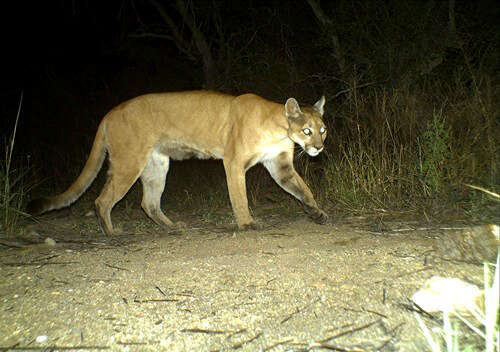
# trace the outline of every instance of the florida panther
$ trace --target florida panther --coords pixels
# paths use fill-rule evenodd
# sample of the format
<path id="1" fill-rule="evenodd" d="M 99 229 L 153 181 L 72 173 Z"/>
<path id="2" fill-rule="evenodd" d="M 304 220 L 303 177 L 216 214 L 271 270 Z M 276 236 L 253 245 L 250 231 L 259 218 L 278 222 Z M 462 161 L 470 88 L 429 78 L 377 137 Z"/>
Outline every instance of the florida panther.
<path id="1" fill-rule="evenodd" d="M 173 226 L 172 221 L 162 212 L 160 204 L 170 160 L 180 160 L 192 157 L 223 159 L 230 199 L 238 227 L 242 229 L 256 227 L 255 222 L 249 212 L 245 179 L 246 170 L 261 162 L 279 185 L 302 202 L 308 215 L 318 223 L 326 223 L 328 215 L 319 208 L 309 188 L 295 170 L 293 164 L 294 143 L 298 144 L 309 156 L 317 156 L 323 149 L 327 131 L 322 119 L 324 111 L 325 97 L 321 97 L 312 107 L 300 107 L 295 98 L 289 98 L 284 105 L 269 101 L 253 94 L 234 96 L 211 91 L 187 91 L 144 95 L 122 103 L 110 111 L 103 119 L 98 128 L 89 157 L 80 175 L 66 191 L 57 196 L 35 199 L 28 206 L 28 212 L 34 215 L 68 206 L 79 198 L 95 179 L 107 154 L 109 158 L 108 179 L 101 193 L 95 202 L 97 215 L 103 231 L 109 235 L 118 233 L 111 222 L 111 209 L 127 192 L 139 177 L 142 181 L 143 189 L 142 208 L 153 221 L 160 225 Z"/>

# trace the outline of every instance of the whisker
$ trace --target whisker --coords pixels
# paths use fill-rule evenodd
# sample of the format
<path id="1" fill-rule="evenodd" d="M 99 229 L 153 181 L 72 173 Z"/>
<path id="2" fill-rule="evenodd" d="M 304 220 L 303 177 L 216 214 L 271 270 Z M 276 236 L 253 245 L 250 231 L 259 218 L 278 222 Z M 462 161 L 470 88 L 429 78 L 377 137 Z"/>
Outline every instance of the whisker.
<path id="1" fill-rule="evenodd" d="M 299 149 L 294 151 L 294 155 L 295 154 L 297 158 L 301 158 L 305 153 L 305 151 L 301 148 Z"/>

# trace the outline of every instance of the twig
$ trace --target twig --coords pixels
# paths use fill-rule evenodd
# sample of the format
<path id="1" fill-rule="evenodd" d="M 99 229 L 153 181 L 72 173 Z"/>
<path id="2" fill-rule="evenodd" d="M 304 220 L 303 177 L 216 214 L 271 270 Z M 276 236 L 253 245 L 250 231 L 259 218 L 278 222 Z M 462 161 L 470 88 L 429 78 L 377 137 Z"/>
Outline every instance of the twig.
<path id="1" fill-rule="evenodd" d="M 41 267 L 47 265 L 62 265 L 75 264 L 79 264 L 79 262 L 48 262 L 44 263 L 36 262 L 9 262 L 5 263 L 1 263 L 2 265 L 11 266 L 37 266 Z"/>
<path id="2" fill-rule="evenodd" d="M 214 334 L 225 334 L 230 332 L 232 331 L 222 330 L 215 330 L 196 328 L 190 328 L 186 329 L 182 329 L 181 332 L 186 333 L 195 333 Z"/>
<path id="3" fill-rule="evenodd" d="M 435 317 L 435 316 L 431 314 L 426 311 L 416 303 L 413 301 L 409 299 L 409 304 L 402 303 L 399 303 L 399 306 L 403 307 L 405 310 L 420 314 L 425 316 L 434 321 L 439 321 L 441 320 Z"/>
<path id="4" fill-rule="evenodd" d="M 301 308 L 296 308 L 296 310 L 286 317 L 279 323 L 282 324 L 291 319 L 294 315 L 299 313 L 301 312 L 310 306 L 314 304 L 320 300 L 319 298 L 314 301 L 306 305 Z"/>
<path id="5" fill-rule="evenodd" d="M 107 346 L 62 346 L 52 345 L 54 346 L 32 347 L 0 347 L 0 352 L 17 351 L 15 350 L 22 351 L 59 351 L 82 350 L 108 350 L 111 348 Z"/>
<path id="6" fill-rule="evenodd" d="M 145 342 L 129 342 L 117 341 L 117 344 L 127 346 L 133 346 L 142 345 L 146 345 L 149 343 Z"/>
<path id="7" fill-rule="evenodd" d="M 379 316 L 385 318 L 387 318 L 387 316 L 381 313 L 371 310 L 367 309 L 363 309 L 363 311 L 371 313 Z"/>
<path id="8" fill-rule="evenodd" d="M 312 347 L 319 347 L 324 348 L 330 350 L 342 352 L 366 352 L 367 350 L 359 348 L 360 347 L 352 347 L 342 346 L 338 344 L 334 343 L 328 343 L 325 342 L 321 343 L 315 343 L 309 346 Z"/>
<path id="9" fill-rule="evenodd" d="M 157 286 L 154 287 L 164 296 L 167 296 L 161 288 Z"/>
<path id="10" fill-rule="evenodd" d="M 488 190 L 482 187 L 469 184 L 464 184 L 467 186 L 474 189 L 479 190 L 488 194 L 496 198 L 500 198 L 500 195 L 494 192 Z"/>
<path id="11" fill-rule="evenodd" d="M 347 335 L 352 334 L 359 331 L 366 329 L 377 323 L 381 321 L 381 319 L 377 319 L 379 320 L 376 320 L 367 324 L 351 329 L 344 331 L 333 336 L 327 338 L 319 342 L 321 343 L 325 343 L 330 340 L 331 340 Z"/>
<path id="12" fill-rule="evenodd" d="M 358 310 L 350 308 L 343 307 L 344 310 L 349 311 L 355 312 L 358 313 L 364 313 L 366 312 L 374 314 L 384 318 L 387 318 L 387 316 L 381 313 L 371 310 L 363 308 L 360 309 L 362 310 Z"/>
<path id="13" fill-rule="evenodd" d="M 248 330 L 245 328 L 243 329 L 238 330 L 234 332 L 233 332 L 226 337 L 226 339 L 228 339 L 238 334 L 244 333 Z"/>
<path id="14" fill-rule="evenodd" d="M 107 263 L 105 263 L 103 264 L 111 268 L 124 271 L 130 272 L 130 270 L 125 268 L 118 267 Z"/>
<path id="15" fill-rule="evenodd" d="M 263 334 L 264 333 L 260 332 L 253 337 L 248 340 L 238 343 L 232 346 L 233 349 L 238 349 L 243 347 L 243 345 L 250 343 L 254 341 L 259 338 L 259 337 L 263 335 Z"/>
<path id="16" fill-rule="evenodd" d="M 271 279 L 266 282 L 265 286 L 269 285 L 270 283 L 278 279 L 275 277 Z"/>
<path id="17" fill-rule="evenodd" d="M 263 349 L 263 351 L 268 351 L 276 347 L 287 343 L 293 341 L 293 338 L 288 338 L 288 339 L 280 341 L 277 342 Z"/>
<path id="18" fill-rule="evenodd" d="M 150 299 L 142 300 L 134 299 L 134 303 L 153 303 L 170 302 L 177 302 L 180 300 L 176 299 Z"/>
<path id="19" fill-rule="evenodd" d="M 299 313 L 301 309 L 297 308 L 296 309 L 294 312 L 290 314 L 281 321 L 280 324 L 282 324 L 286 322 L 291 319 L 294 315 Z"/>

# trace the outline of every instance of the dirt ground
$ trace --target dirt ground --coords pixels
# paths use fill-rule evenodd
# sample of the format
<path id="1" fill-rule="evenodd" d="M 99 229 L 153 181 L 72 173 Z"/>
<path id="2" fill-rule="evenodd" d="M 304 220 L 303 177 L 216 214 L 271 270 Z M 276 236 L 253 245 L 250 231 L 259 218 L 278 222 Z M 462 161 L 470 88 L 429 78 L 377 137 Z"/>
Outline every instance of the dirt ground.
<path id="1" fill-rule="evenodd" d="M 99 232 L 94 216 L 73 213 L 69 210 L 49 214 L 26 227 L 20 238 L 0 240 L 0 351 L 38 350 L 43 351 L 73 350 L 80 351 L 324 351 L 427 351 L 428 346 L 410 308 L 409 298 L 432 275 L 456 277 L 482 286 L 482 266 L 443 260 L 435 255 L 434 246 L 444 228 L 459 228 L 468 224 L 456 221 L 452 224 L 431 224 L 413 220 L 403 214 L 382 214 L 338 218 L 326 225 L 315 225 L 300 212 L 284 215 L 271 208 L 261 208 L 256 217 L 265 225 L 263 231 L 233 231 L 231 210 L 203 221 L 198 217 L 169 214 L 173 220 L 183 220 L 187 225 L 185 229 L 168 231 L 155 226 L 137 210 L 113 213 L 113 220 L 131 234 L 108 238 Z M 439 322 L 433 322 L 426 318 L 427 326 L 439 326 Z M 44 243 L 49 236 L 55 243 Z"/>

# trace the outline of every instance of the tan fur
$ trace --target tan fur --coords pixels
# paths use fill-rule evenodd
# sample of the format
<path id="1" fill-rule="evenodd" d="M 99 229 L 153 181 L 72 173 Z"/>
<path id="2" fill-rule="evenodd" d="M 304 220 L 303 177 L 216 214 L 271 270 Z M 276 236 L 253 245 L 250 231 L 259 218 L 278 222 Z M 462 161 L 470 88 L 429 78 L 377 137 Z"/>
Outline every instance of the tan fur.
<path id="1" fill-rule="evenodd" d="M 210 91 L 188 91 L 188 92 L 154 94 L 143 95 L 123 103 L 111 110 L 103 119 L 98 129 L 90 155 L 81 174 L 68 190 L 58 196 L 33 200 L 28 207 L 28 212 L 38 214 L 70 205 L 87 189 L 99 171 L 107 150 L 109 159 L 108 179 L 96 203 L 97 214 L 104 232 L 109 235 L 117 233 L 113 227 L 110 216 L 112 208 L 127 192 L 140 176 L 143 186 L 142 207 L 149 217 L 159 224 L 169 226 L 174 225 L 163 213 L 160 207 L 160 200 L 163 192 L 170 159 L 180 160 L 192 157 L 223 159 L 231 203 L 239 228 L 255 227 L 255 223 L 249 212 L 245 181 L 245 172 L 256 163 L 262 163 L 280 186 L 300 200 L 304 204 L 306 211 L 316 222 L 325 223 L 328 217 L 317 205 L 310 190 L 293 167 L 293 157 L 294 143 L 298 143 L 308 154 L 314 156 L 321 152 L 326 134 L 325 126 L 321 119 L 323 112 L 324 96 L 312 107 L 300 108 L 295 99 L 291 98 L 284 105 L 268 101 L 253 94 L 247 94 L 236 97 Z"/>

